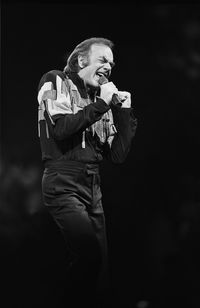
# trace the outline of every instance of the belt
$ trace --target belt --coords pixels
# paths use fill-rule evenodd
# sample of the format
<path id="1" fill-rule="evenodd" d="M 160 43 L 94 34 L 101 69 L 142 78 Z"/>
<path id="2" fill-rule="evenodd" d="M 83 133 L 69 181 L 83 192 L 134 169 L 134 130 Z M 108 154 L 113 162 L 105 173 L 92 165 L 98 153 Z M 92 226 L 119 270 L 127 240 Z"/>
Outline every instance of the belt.
<path id="1" fill-rule="evenodd" d="M 45 163 L 45 170 L 54 171 L 59 171 L 63 172 L 68 170 L 69 168 L 72 169 L 77 172 L 84 171 L 88 174 L 94 174 L 99 173 L 99 164 L 97 163 L 85 163 L 77 161 L 67 160 L 69 161 L 61 160 L 63 161 L 56 160 L 58 161 L 49 161 Z"/>

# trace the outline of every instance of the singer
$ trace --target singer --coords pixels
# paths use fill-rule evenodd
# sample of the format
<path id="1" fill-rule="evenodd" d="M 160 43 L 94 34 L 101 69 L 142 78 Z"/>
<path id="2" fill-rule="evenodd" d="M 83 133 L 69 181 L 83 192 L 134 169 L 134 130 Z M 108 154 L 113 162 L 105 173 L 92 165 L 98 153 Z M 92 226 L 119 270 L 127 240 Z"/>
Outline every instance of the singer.
<path id="1" fill-rule="evenodd" d="M 44 170 L 42 180 L 43 201 L 59 228 L 64 238 L 70 254 L 70 259 L 66 265 L 67 278 L 69 282 L 66 287 L 66 307 L 89 307 L 93 308 L 100 307 L 99 297 L 107 282 L 107 246 L 105 221 L 100 184 L 99 166 L 104 158 L 116 164 L 124 162 L 130 149 L 137 125 L 137 120 L 134 115 L 131 103 L 131 94 L 126 91 L 119 91 L 115 84 L 109 80 L 114 63 L 113 58 L 114 43 L 108 39 L 93 37 L 85 40 L 76 46 L 68 58 L 64 70 L 52 70 L 42 75 L 38 88 L 38 129 Z"/>

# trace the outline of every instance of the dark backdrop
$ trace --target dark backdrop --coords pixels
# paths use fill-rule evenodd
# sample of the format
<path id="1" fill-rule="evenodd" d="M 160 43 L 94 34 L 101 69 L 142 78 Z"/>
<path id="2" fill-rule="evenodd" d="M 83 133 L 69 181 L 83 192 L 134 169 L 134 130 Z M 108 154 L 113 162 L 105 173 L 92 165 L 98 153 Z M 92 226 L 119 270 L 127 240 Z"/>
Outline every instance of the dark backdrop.
<path id="1" fill-rule="evenodd" d="M 132 103 L 138 122 L 137 133 L 127 160 L 123 165 L 115 166 L 104 162 L 101 170 L 104 207 L 106 216 L 113 290 L 109 307 L 159 307 L 186 307 L 195 308 L 200 306 L 199 264 L 200 214 L 200 168 L 199 164 L 200 150 L 199 92 L 200 72 L 200 6 L 196 4 L 153 4 L 133 5 L 108 3 L 92 4 L 71 4 L 43 2 L 16 3 L 2 3 L 1 12 L 2 21 L 1 34 L 1 87 L 2 91 L 1 108 L 1 200 L 0 211 L 1 271 L 6 307 L 14 307 L 18 304 L 22 307 L 48 307 L 53 303 L 55 307 L 62 307 L 65 254 L 64 244 L 55 225 L 43 207 L 40 184 L 42 171 L 41 156 L 37 130 L 37 87 L 42 74 L 53 69 L 63 69 L 67 55 L 80 41 L 93 36 L 101 36 L 111 39 L 115 44 L 114 52 L 116 65 L 113 71 L 113 80 L 119 89 L 131 91 L 132 95 Z"/>

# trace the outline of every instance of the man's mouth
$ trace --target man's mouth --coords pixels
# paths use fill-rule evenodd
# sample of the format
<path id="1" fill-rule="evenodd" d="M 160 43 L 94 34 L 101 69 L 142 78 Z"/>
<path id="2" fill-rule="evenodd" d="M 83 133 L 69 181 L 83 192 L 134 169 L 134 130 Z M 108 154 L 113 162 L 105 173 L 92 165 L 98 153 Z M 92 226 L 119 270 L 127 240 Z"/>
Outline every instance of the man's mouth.
<path id="1" fill-rule="evenodd" d="M 99 78 L 103 76 L 107 78 L 108 76 L 108 74 L 107 73 L 97 72 L 96 73 L 96 74 Z"/>

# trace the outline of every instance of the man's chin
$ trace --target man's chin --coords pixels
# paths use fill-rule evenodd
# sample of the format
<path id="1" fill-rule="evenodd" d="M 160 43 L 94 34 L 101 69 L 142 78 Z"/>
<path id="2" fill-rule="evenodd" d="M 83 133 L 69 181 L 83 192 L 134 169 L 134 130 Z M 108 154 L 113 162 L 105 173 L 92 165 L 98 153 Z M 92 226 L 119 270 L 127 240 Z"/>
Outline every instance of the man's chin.
<path id="1" fill-rule="evenodd" d="M 87 87 L 91 89 L 95 90 L 99 89 L 99 85 L 100 86 L 98 82 L 96 81 L 92 81 L 94 82 L 87 83 Z"/>

